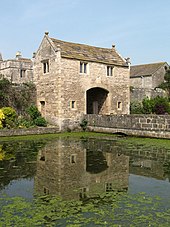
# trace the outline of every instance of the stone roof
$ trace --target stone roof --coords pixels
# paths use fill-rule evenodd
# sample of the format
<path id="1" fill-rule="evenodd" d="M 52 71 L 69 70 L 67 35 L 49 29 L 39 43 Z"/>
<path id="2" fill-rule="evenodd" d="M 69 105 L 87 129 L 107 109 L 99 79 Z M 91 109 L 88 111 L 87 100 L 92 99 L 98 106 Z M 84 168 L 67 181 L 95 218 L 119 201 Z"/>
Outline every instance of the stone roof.
<path id="1" fill-rule="evenodd" d="M 127 66 L 126 62 L 117 52 L 114 47 L 114 45 L 111 49 L 107 48 L 103 48 L 81 44 L 74 43 L 58 40 L 59 39 L 50 38 L 57 50 L 57 48 L 60 48 L 61 50 L 61 56 L 65 58 L 78 59 L 76 60 L 89 61 L 103 63 L 112 65 L 116 65 Z"/>
<path id="2" fill-rule="evenodd" d="M 139 65 L 131 66 L 130 71 L 130 76 L 131 78 L 135 77 L 144 76 L 150 76 L 155 73 L 158 69 L 168 63 L 164 62 L 160 62 L 158 63 L 147 64 Z"/>

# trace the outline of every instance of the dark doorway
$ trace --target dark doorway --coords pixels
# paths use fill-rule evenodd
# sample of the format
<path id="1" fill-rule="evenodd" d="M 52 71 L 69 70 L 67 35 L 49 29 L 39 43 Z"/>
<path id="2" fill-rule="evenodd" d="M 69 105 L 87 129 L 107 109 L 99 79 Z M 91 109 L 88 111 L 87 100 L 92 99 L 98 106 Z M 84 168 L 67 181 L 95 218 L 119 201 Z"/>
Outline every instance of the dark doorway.
<path id="1" fill-rule="evenodd" d="M 96 88 L 92 88 L 88 90 L 87 90 L 86 94 L 86 98 L 87 102 L 86 105 L 87 110 L 87 114 L 103 114 L 107 113 L 107 107 L 106 103 L 108 94 L 109 92 L 107 90 L 97 87 Z"/>

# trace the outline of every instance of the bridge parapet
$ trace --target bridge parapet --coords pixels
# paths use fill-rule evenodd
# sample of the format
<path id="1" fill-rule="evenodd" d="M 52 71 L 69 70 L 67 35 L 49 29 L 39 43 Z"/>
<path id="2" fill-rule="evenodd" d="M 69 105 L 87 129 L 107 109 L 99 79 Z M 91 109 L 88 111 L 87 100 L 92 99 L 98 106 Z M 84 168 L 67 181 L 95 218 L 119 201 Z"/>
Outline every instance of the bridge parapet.
<path id="1" fill-rule="evenodd" d="M 89 129 L 95 131 L 115 133 L 123 133 L 129 135 L 142 136 L 147 137 L 168 138 L 170 138 L 170 115 L 96 115 L 90 114 L 92 115 L 85 115 L 86 120 L 87 118 Z"/>

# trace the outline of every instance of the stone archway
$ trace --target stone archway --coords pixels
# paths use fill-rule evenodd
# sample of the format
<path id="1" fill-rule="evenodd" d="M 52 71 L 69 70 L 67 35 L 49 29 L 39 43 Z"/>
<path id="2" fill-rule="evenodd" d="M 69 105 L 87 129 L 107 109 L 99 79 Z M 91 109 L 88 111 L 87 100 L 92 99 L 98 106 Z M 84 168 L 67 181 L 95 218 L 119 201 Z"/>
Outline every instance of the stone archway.
<path id="1" fill-rule="evenodd" d="M 107 106 L 108 98 L 108 91 L 104 89 L 99 87 L 94 87 L 96 88 L 92 88 L 86 91 L 86 113 L 89 114 L 107 114 L 108 110 L 108 104 Z"/>

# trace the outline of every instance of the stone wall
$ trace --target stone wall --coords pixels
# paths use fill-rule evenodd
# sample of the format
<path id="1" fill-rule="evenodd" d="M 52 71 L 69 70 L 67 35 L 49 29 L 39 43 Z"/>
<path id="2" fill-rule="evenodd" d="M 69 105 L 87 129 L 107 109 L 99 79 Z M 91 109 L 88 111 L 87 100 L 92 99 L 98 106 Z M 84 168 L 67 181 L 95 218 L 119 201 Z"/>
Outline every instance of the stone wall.
<path id="1" fill-rule="evenodd" d="M 86 115 L 85 117 L 88 121 L 89 130 L 101 132 L 118 133 L 123 133 L 128 135 L 139 136 L 149 137 L 164 138 L 169 138 L 170 140 L 170 115 L 109 115 L 105 116 L 99 115 Z"/>
<path id="2" fill-rule="evenodd" d="M 37 128 L 21 129 L 1 129 L 0 132 L 0 137 L 18 136 L 31 135 L 50 134 L 53 133 L 58 133 L 59 131 L 60 130 L 56 127 L 54 128 L 38 127 Z"/>
<path id="3" fill-rule="evenodd" d="M 0 74 L 4 75 L 3 76 L 3 78 L 7 78 L 10 82 L 17 84 L 25 83 L 34 81 L 33 80 L 33 64 L 31 60 L 29 59 L 18 59 L 20 60 L 14 59 L 12 59 L 10 60 L 1 61 L 0 64 Z M 0 79 L 2 79 L 1 77 Z"/>
<path id="4" fill-rule="evenodd" d="M 149 76 L 140 76 L 132 78 L 131 76 L 130 80 L 130 85 L 136 88 L 145 88 L 152 89 L 152 77 L 151 75 Z"/>
<path id="5" fill-rule="evenodd" d="M 131 88 L 130 97 L 131 102 L 136 101 L 142 102 L 143 99 L 147 97 L 150 98 L 155 98 L 156 96 L 165 97 L 167 96 L 165 91 L 161 89 L 155 89 L 139 88 Z"/>

